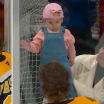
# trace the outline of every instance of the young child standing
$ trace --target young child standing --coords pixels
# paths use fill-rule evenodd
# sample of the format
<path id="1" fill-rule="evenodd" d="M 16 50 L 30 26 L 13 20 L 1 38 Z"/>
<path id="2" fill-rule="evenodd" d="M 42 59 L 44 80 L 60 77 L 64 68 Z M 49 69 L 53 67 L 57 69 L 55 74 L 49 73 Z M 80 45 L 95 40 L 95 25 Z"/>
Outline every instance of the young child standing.
<path id="1" fill-rule="evenodd" d="M 74 64 L 74 59 L 76 54 L 74 45 L 75 41 L 74 37 L 73 36 L 70 32 L 69 30 L 65 29 L 61 25 L 63 21 L 64 15 L 63 16 L 63 11 L 60 5 L 56 3 L 51 3 L 47 5 L 46 5 L 43 11 L 43 20 L 46 25 L 46 27 L 42 27 L 41 29 L 36 35 L 31 42 L 27 42 L 23 40 L 21 40 L 20 44 L 22 49 L 23 48 L 24 48 L 33 53 L 41 53 L 40 64 L 46 64 L 52 61 L 56 61 L 64 65 L 66 69 L 67 69 L 71 76 L 71 78 L 70 82 L 72 86 L 71 93 L 70 92 L 69 97 L 75 97 L 77 95 L 73 84 L 72 77 L 72 73 L 70 67 L 71 66 Z M 69 61 L 68 59 L 69 56 Z"/>

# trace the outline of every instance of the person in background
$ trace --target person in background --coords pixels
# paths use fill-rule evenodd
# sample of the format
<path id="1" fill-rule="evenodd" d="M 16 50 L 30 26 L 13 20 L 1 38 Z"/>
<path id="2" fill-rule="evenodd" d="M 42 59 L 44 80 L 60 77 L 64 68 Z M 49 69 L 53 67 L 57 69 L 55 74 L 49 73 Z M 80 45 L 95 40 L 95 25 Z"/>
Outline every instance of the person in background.
<path id="1" fill-rule="evenodd" d="M 4 4 L 4 0 L 0 0 L 0 104 L 11 104 L 11 54 L 5 51 L 4 48 L 5 47 L 4 44 L 4 6 L 3 2 Z"/>
<path id="2" fill-rule="evenodd" d="M 98 100 L 101 103 L 99 104 L 104 104 L 104 47 L 102 47 L 96 55 L 80 55 L 76 57 L 74 66 L 72 68 L 74 83 L 76 89 L 79 96 L 86 96 L 91 98 L 94 99 Z"/>
<path id="3" fill-rule="evenodd" d="M 0 104 L 11 104 L 11 54 L 7 52 L 5 52 L 4 47 L 4 42 L 3 37 L 4 39 L 3 34 L 0 33 Z"/>
<path id="4" fill-rule="evenodd" d="M 71 86 L 69 82 L 70 78 L 70 76 L 68 72 L 65 68 L 64 66 L 59 63 L 55 61 L 51 62 L 47 64 L 43 65 L 40 66 L 39 73 L 39 77 L 42 82 L 42 89 L 41 89 L 46 99 L 47 100 L 42 103 L 45 104 L 99 104 L 96 100 L 88 98 L 88 97 L 83 96 L 79 96 L 71 99 L 66 97 L 68 96 L 68 95 L 71 90 Z M 85 88 L 84 90 L 86 90 Z"/>
<path id="5" fill-rule="evenodd" d="M 43 11 L 43 20 L 46 25 L 46 26 L 41 28 L 40 30 L 36 35 L 31 42 L 26 42 L 25 40 L 21 40 L 20 43 L 20 47 L 26 49 L 31 52 L 34 53 L 40 53 L 41 55 L 40 60 L 40 64 L 46 64 L 54 60 L 59 62 L 64 65 L 70 74 L 71 76 L 72 74 L 70 67 L 71 66 L 74 64 L 74 59 L 76 55 L 75 48 L 74 46 L 75 40 L 73 36 L 68 29 L 66 29 L 63 27 L 61 25 L 63 21 L 64 15 L 63 16 L 63 11 L 60 5 L 56 3 L 50 3 L 46 5 Z M 70 79 L 70 82 L 72 86 L 71 92 L 72 91 L 69 95 L 70 97 L 74 97 L 78 95 L 77 94 L 74 87 L 72 79 L 72 75 Z M 69 60 L 68 58 L 69 56 Z"/>
<path id="6" fill-rule="evenodd" d="M 94 53 L 94 49 L 97 43 L 98 42 L 93 39 L 92 40 L 92 36 L 91 27 L 93 26 L 97 19 L 97 8 L 96 6 L 97 0 L 47 0 L 50 2 L 54 2 L 58 3 L 62 6 L 64 13 L 65 17 L 63 22 L 63 26 L 65 26 L 65 28 L 69 29 L 74 36 L 76 41 L 75 42 L 76 51 L 77 55 L 87 53 L 85 52 L 90 53 Z M 84 46 L 86 50 L 84 50 L 83 49 Z M 89 47 L 89 50 L 88 48 L 86 49 L 86 47 Z M 80 45 L 81 47 L 78 46 Z"/>

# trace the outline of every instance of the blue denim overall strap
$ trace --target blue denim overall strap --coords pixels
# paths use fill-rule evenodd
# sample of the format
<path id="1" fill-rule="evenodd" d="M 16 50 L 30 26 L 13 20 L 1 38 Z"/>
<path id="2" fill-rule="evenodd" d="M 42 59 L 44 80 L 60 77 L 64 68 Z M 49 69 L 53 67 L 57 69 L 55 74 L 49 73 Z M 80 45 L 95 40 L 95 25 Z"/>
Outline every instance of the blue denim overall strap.
<path id="1" fill-rule="evenodd" d="M 56 61 L 62 64 L 63 66 L 64 64 L 64 66 L 70 74 L 70 84 L 72 85 L 72 89 L 69 95 L 69 97 L 75 97 L 77 95 L 74 87 L 72 77 L 72 73 L 70 67 L 69 61 L 67 57 L 68 54 L 65 46 L 64 39 L 64 34 L 65 30 L 64 27 L 61 27 L 60 32 L 58 33 L 48 33 L 47 29 L 46 27 L 42 27 L 42 30 L 44 34 L 45 39 L 44 42 L 43 47 L 41 53 L 41 57 L 40 64 L 46 64 L 52 61 Z"/>

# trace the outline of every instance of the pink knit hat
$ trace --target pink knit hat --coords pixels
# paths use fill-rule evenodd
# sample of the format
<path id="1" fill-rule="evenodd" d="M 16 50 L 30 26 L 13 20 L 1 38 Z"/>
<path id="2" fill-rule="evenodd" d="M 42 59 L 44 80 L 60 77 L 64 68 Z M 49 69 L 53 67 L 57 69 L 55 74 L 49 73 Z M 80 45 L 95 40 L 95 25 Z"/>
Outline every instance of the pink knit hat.
<path id="1" fill-rule="evenodd" d="M 50 3 L 46 5 L 43 11 L 43 19 L 48 18 L 53 19 L 60 18 L 64 17 L 63 12 L 63 11 L 60 5 L 56 3 Z M 56 13 L 58 13 L 58 15 L 53 15 Z"/>

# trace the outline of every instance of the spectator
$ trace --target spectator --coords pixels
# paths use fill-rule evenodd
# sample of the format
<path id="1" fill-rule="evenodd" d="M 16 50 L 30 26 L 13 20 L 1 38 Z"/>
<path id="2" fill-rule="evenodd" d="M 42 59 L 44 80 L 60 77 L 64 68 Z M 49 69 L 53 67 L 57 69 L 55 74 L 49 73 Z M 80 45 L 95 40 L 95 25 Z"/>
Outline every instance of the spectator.
<path id="1" fill-rule="evenodd" d="M 101 103 L 99 104 L 104 104 L 104 48 L 101 48 L 98 53 L 99 54 L 93 55 L 80 55 L 76 57 L 75 63 L 73 67 L 72 68 L 73 75 L 74 79 L 74 84 L 78 93 L 79 96 L 86 96 L 97 100 Z"/>
<path id="2" fill-rule="evenodd" d="M 4 47 L 3 33 L 2 35 L 0 32 L 0 104 L 11 104 L 11 54 L 7 52 L 5 52 Z"/>

